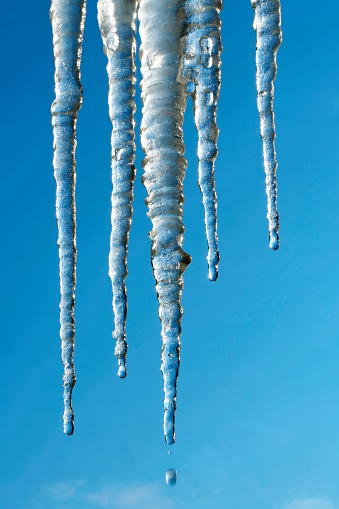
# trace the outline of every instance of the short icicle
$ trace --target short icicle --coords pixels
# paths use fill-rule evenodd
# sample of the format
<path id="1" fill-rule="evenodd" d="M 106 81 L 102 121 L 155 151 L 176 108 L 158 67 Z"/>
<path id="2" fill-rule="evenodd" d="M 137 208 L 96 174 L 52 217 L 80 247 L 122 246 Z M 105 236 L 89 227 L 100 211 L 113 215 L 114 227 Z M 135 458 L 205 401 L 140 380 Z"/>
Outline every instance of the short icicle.
<path id="1" fill-rule="evenodd" d="M 208 245 L 209 280 L 213 281 L 217 280 L 219 259 L 217 230 L 217 198 L 215 190 L 214 173 L 215 162 L 217 155 L 217 140 L 219 132 L 216 122 L 216 112 L 220 89 L 220 68 L 221 62 L 220 58 L 222 49 L 220 12 L 222 8 L 222 0 L 185 0 L 184 7 L 186 18 L 184 68 L 183 74 L 187 81 L 187 90 L 193 100 L 195 122 L 199 137 L 198 146 L 199 168 L 199 186 L 202 194 L 205 211 L 205 223 Z"/>
<path id="2" fill-rule="evenodd" d="M 148 214 L 153 226 L 150 236 L 152 242 L 151 255 L 159 304 L 159 315 L 162 326 L 162 361 L 161 368 L 164 379 L 164 430 L 166 442 L 171 445 L 175 439 L 175 429 L 174 425 L 177 389 L 177 380 L 179 365 L 181 322 L 182 316 L 181 297 L 183 286 L 183 274 L 191 260 L 190 256 L 182 250 L 184 227 L 182 222 L 183 210 L 183 181 L 187 164 L 184 156 L 183 127 L 183 116 L 186 105 L 186 88 L 182 77 L 184 16 L 181 0 L 141 0 L 139 12 L 141 44 L 140 53 L 142 80 L 141 84 L 143 107 L 141 134 L 142 147 L 146 155 L 142 163 L 144 170 L 143 181 L 148 193 L 146 201 L 148 208 Z"/>
<path id="3" fill-rule="evenodd" d="M 135 177 L 135 136 L 134 132 L 135 126 L 134 118 L 135 108 L 135 54 L 136 48 L 135 29 L 137 0 L 98 0 L 98 20 L 104 46 L 104 51 L 108 58 L 107 70 L 109 79 L 109 112 L 113 127 L 111 139 L 112 151 L 112 180 L 113 184 L 111 221 L 112 225 L 109 260 L 109 274 L 112 282 L 113 298 L 115 353 L 119 364 L 118 375 L 123 379 L 126 375 L 126 355 L 127 351 L 126 334 L 126 315 L 127 311 L 126 288 L 128 241 L 132 218 L 133 189 Z"/>
<path id="4" fill-rule="evenodd" d="M 273 107 L 274 89 L 274 82 L 277 70 L 276 55 L 282 40 L 281 23 L 281 15 L 280 0 L 251 0 L 253 8 L 255 12 L 254 28 L 257 34 L 257 46 L 256 57 L 257 75 L 256 79 L 258 95 L 258 106 L 260 117 L 260 124 L 261 136 L 263 141 L 264 163 L 266 175 L 266 189 L 268 200 L 268 212 L 270 247 L 274 250 L 278 249 L 279 245 L 279 216 L 277 210 L 277 189 L 276 176 L 277 164 L 275 148 L 275 128 Z"/>
<path id="5" fill-rule="evenodd" d="M 74 430 L 74 416 L 72 406 L 72 391 L 76 381 L 74 368 L 73 357 L 75 342 L 75 324 L 74 315 L 76 272 L 76 241 L 75 172 L 76 124 L 78 112 L 82 103 L 82 90 L 80 79 L 81 50 L 86 10 L 86 0 L 51 0 L 50 16 L 53 30 L 53 42 L 55 66 L 55 84 L 56 98 L 52 106 L 52 121 L 54 136 L 54 157 L 53 162 L 57 188 L 56 210 L 59 233 L 60 280 L 61 294 L 60 310 L 62 357 L 64 368 L 63 382 L 64 386 L 64 432 L 70 436 Z"/>

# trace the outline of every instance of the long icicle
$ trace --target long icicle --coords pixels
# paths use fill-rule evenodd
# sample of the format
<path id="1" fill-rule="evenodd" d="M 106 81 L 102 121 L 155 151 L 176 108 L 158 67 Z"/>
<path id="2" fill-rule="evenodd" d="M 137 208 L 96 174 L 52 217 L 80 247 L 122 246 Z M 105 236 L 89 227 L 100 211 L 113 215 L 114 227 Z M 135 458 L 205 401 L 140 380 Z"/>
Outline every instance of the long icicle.
<path id="1" fill-rule="evenodd" d="M 280 0 L 251 0 L 253 8 L 255 12 L 254 27 L 257 34 L 257 44 L 256 59 L 257 73 L 256 80 L 258 95 L 258 106 L 260 117 L 260 127 L 263 143 L 264 163 L 266 175 L 266 191 L 268 199 L 268 212 L 270 247 L 274 250 L 278 249 L 279 245 L 279 216 L 277 210 L 277 187 L 276 178 L 277 164 L 275 148 L 275 128 L 273 107 L 274 89 L 274 82 L 277 70 L 276 55 L 282 40 L 281 23 L 281 15 Z"/>
<path id="2" fill-rule="evenodd" d="M 111 216 L 112 228 L 110 243 L 109 266 L 109 274 L 112 282 L 113 294 L 114 328 L 113 337 L 116 343 L 115 352 L 119 364 L 118 375 L 123 379 L 126 375 L 126 355 L 127 351 L 126 334 L 126 317 L 127 311 L 126 288 L 128 241 L 132 218 L 133 187 L 135 178 L 135 136 L 134 131 L 135 127 L 134 116 L 136 107 L 134 99 L 135 91 L 135 54 L 136 50 L 135 27 L 137 0 L 98 0 L 98 20 L 104 46 L 104 51 L 108 58 L 107 70 L 109 79 L 109 112 L 113 127 L 111 139 L 112 153 L 112 180 L 113 184 L 112 199 L 112 212 Z"/>
<path id="3" fill-rule="evenodd" d="M 198 146 L 199 168 L 199 186 L 202 194 L 205 211 L 205 224 L 208 243 L 208 255 L 209 275 L 210 281 L 215 281 L 218 276 L 218 267 L 219 259 L 217 229 L 217 198 L 215 190 L 214 173 L 215 162 L 217 155 L 217 140 L 219 132 L 216 122 L 216 112 L 220 89 L 220 57 L 222 49 L 220 12 L 222 8 L 222 0 L 188 0 L 183 4 L 186 16 L 184 74 L 187 80 L 187 89 L 193 100 L 195 122 L 199 138 Z"/>
<path id="4" fill-rule="evenodd" d="M 181 297 L 183 285 L 183 274 L 191 260 L 190 256 L 182 250 L 184 227 L 182 222 L 183 210 L 183 181 L 187 164 L 184 156 L 183 127 L 183 116 L 186 105 L 186 89 L 182 76 L 184 15 L 181 0 L 141 0 L 139 12 L 141 44 L 140 52 L 142 79 L 141 83 L 143 107 L 143 114 L 141 128 L 141 143 L 146 156 L 142 163 L 144 170 L 143 181 L 148 193 L 146 201 L 149 210 L 148 215 L 152 221 L 153 228 L 149 235 L 152 242 L 151 255 L 159 304 L 159 315 L 162 326 L 162 361 L 161 368 L 164 379 L 164 432 L 167 443 L 172 444 L 175 439 L 175 429 L 174 425 L 177 389 L 177 380 L 179 365 L 181 322 L 182 316 Z"/>
<path id="5" fill-rule="evenodd" d="M 76 241 L 75 172 L 76 124 L 78 112 L 82 103 L 82 90 L 80 78 L 81 49 L 86 11 L 86 0 L 51 0 L 50 16 L 53 30 L 53 44 L 55 64 L 55 86 L 56 98 L 52 106 L 52 121 L 54 136 L 54 157 L 53 162 L 57 188 L 56 210 L 59 233 L 60 280 L 61 294 L 60 310 L 62 357 L 64 368 L 63 382 L 64 386 L 64 413 L 63 417 L 65 434 L 70 435 L 74 432 L 74 416 L 72 406 L 72 391 L 76 381 L 74 368 L 73 357 L 75 342 L 75 324 L 74 315 L 76 272 Z"/>

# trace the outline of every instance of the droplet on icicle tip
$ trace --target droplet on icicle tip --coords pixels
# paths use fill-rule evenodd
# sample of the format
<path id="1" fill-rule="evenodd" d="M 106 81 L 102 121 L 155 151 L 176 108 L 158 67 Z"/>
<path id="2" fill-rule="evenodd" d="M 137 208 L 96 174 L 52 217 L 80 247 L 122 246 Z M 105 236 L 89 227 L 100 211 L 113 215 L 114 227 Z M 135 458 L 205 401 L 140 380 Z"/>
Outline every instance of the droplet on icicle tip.
<path id="1" fill-rule="evenodd" d="M 209 278 L 212 282 L 217 280 L 218 276 L 218 266 L 215 264 L 210 264 L 209 269 Z"/>
<path id="2" fill-rule="evenodd" d="M 216 281 L 218 277 L 219 254 L 218 252 L 219 251 L 209 250 L 208 257 L 207 256 L 209 272 L 209 277 L 210 281 Z"/>
<path id="3" fill-rule="evenodd" d="M 167 485 L 172 486 L 172 487 L 175 486 L 177 479 L 177 471 L 174 469 L 168 469 L 166 472 L 166 481 Z"/>
<path id="4" fill-rule="evenodd" d="M 72 421 L 66 421 L 68 422 L 64 422 L 64 433 L 69 436 L 73 434 L 74 430 L 74 426 Z"/>
<path id="5" fill-rule="evenodd" d="M 277 233 L 278 232 L 272 231 L 270 233 L 270 244 L 269 244 L 271 249 L 273 250 L 277 250 L 279 247 L 279 237 Z"/>
<path id="6" fill-rule="evenodd" d="M 119 360 L 120 362 L 120 363 L 118 371 L 118 376 L 121 378 L 125 378 L 127 374 L 126 365 L 126 363 L 124 359 L 123 360 Z"/>

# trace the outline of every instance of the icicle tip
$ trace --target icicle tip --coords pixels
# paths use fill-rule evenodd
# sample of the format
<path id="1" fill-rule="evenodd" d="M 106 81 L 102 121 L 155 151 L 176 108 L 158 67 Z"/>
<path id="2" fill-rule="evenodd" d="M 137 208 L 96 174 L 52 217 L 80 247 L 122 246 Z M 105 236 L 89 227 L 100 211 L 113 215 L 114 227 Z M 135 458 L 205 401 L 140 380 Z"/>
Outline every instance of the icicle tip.
<path id="1" fill-rule="evenodd" d="M 127 375 L 126 363 L 125 359 L 118 359 L 119 361 L 118 376 L 121 378 L 125 378 Z"/>
<path id="2" fill-rule="evenodd" d="M 277 232 L 273 231 L 271 231 L 270 234 L 270 241 L 269 245 L 272 250 L 278 250 L 279 246 L 279 236 Z"/>
<path id="3" fill-rule="evenodd" d="M 127 371 L 125 367 L 126 366 L 119 366 L 118 372 L 118 376 L 123 379 L 124 378 L 127 376 Z"/>
<path id="4" fill-rule="evenodd" d="M 169 404 L 167 408 L 165 406 L 164 415 L 164 430 L 165 440 L 167 444 L 167 445 L 171 445 L 175 443 L 174 421 L 174 410 L 173 405 Z"/>
<path id="5" fill-rule="evenodd" d="M 64 422 L 64 432 L 67 436 L 71 436 L 73 434 L 74 430 L 74 425 L 73 420 L 71 421 Z"/>
<path id="6" fill-rule="evenodd" d="M 219 253 L 217 252 L 216 256 L 213 256 L 213 260 L 210 260 L 210 254 L 208 257 L 209 279 L 211 282 L 216 281 L 218 278 L 218 271 L 219 257 Z"/>

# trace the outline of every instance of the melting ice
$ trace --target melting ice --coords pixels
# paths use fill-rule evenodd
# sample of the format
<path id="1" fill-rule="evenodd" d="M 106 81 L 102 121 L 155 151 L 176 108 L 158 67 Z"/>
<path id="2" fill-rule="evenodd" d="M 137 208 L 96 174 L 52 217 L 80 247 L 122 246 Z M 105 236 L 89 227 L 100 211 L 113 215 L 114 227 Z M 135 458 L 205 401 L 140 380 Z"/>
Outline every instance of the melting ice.
<path id="1" fill-rule="evenodd" d="M 214 178 L 214 169 L 219 131 L 216 122 L 216 111 L 220 88 L 221 23 L 219 18 L 223 0 L 98 0 L 98 20 L 105 53 L 108 59 L 109 112 L 112 123 L 112 225 L 109 260 L 109 274 L 112 281 L 113 297 L 115 354 L 118 360 L 118 374 L 123 379 L 126 375 L 126 323 L 127 303 L 126 298 L 127 252 L 132 216 L 133 186 L 135 178 L 135 101 L 136 15 L 139 19 L 141 74 L 141 98 L 143 103 L 141 133 L 141 141 L 145 156 L 142 165 L 144 172 L 142 179 L 148 194 L 146 202 L 152 225 L 150 234 L 152 267 L 156 283 L 162 332 L 161 368 L 164 379 L 164 433 L 168 445 L 175 441 L 175 417 L 181 334 L 183 274 L 192 259 L 183 249 L 183 183 L 187 162 L 184 156 L 183 121 L 188 95 L 193 99 L 195 125 L 198 131 L 199 185 L 202 192 L 208 248 L 209 279 L 214 282 L 218 277 L 217 206 Z M 73 434 L 72 392 L 75 382 L 73 359 L 75 339 L 74 313 L 76 272 L 75 159 L 77 117 L 82 101 L 80 74 L 81 50 L 87 0 L 52 0 L 50 12 L 53 31 L 56 98 L 52 106 L 52 120 L 54 136 L 54 168 L 57 185 L 57 215 L 59 238 L 61 300 L 60 308 L 64 393 L 64 430 L 66 434 Z M 279 0 L 251 0 L 255 13 L 254 26 L 257 32 L 257 89 L 267 186 L 270 245 L 273 250 L 278 248 L 278 215 L 276 207 L 276 161 L 274 144 L 273 83 L 276 73 L 276 54 L 281 41 Z M 176 484 L 176 471 L 170 468 L 166 474 L 167 484 Z"/>
<path id="2" fill-rule="evenodd" d="M 268 212 L 270 247 L 274 250 L 278 249 L 279 245 L 279 216 L 277 210 L 277 191 L 276 178 L 277 162 L 274 142 L 276 137 L 275 130 L 273 106 L 274 87 L 273 83 L 277 73 L 276 55 L 282 40 L 281 25 L 281 15 L 280 0 L 251 0 L 253 8 L 255 12 L 254 27 L 257 34 L 257 48 L 256 55 L 257 77 L 256 81 L 258 94 L 258 106 L 260 117 L 260 124 L 261 136 L 263 141 L 264 163 L 266 175 L 266 189 L 268 201 Z"/>

